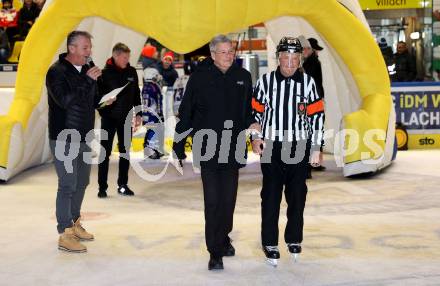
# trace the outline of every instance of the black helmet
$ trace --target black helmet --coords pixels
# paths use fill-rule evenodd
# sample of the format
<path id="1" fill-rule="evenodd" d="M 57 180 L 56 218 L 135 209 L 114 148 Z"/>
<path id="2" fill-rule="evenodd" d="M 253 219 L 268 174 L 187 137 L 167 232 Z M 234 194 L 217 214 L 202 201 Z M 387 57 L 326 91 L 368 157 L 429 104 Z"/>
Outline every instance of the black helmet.
<path id="1" fill-rule="evenodd" d="M 298 38 L 292 37 L 283 37 L 277 46 L 276 51 L 277 55 L 281 52 L 297 53 L 301 53 L 303 51 L 303 47 L 302 47 L 300 42 Z"/>

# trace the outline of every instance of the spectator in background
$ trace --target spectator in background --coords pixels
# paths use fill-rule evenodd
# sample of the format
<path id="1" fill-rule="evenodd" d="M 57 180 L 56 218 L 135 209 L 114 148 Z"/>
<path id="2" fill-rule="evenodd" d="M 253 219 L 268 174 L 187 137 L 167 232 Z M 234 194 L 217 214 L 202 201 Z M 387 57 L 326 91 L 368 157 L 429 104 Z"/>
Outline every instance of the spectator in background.
<path id="1" fill-rule="evenodd" d="M 102 78 L 98 82 L 101 95 L 105 95 L 115 89 L 127 85 L 117 96 L 115 101 L 108 105 L 98 109 L 101 116 L 101 128 L 107 132 L 109 138 L 105 139 L 101 136 L 101 144 L 105 150 L 105 160 L 98 165 L 98 178 L 99 188 L 98 197 L 103 198 L 107 197 L 107 190 L 108 186 L 107 182 L 108 176 L 109 160 L 112 150 L 114 136 L 117 134 L 118 140 L 119 159 L 118 186 L 117 193 L 124 196 L 133 196 L 134 192 L 128 187 L 129 155 L 130 142 L 126 142 L 125 135 L 129 131 L 130 137 L 126 140 L 131 140 L 131 126 L 126 127 L 125 123 L 128 117 L 131 123 L 133 115 L 132 108 L 141 104 L 137 73 L 134 67 L 129 64 L 130 50 L 124 43 L 117 43 L 113 48 L 112 53 L 112 57 L 108 59 L 102 73 Z M 141 124 L 141 113 L 136 115 L 135 128 Z"/>
<path id="2" fill-rule="evenodd" d="M 6 64 L 10 54 L 10 47 L 7 35 L 4 29 L 6 29 L 1 27 L 0 28 L 0 64 Z"/>
<path id="3" fill-rule="evenodd" d="M 382 37 L 378 42 L 378 45 L 380 49 L 383 56 L 385 62 L 387 66 L 391 66 L 393 63 L 393 52 L 391 47 L 389 46 L 388 45 L 386 39 Z"/>
<path id="4" fill-rule="evenodd" d="M 390 79 L 396 74 L 394 60 L 393 52 L 390 46 L 388 46 L 386 39 L 382 37 L 378 42 L 378 45 L 380 49 L 385 62 Z"/>
<path id="5" fill-rule="evenodd" d="M 314 38 L 305 39 L 302 35 L 297 39 L 299 39 L 303 48 L 303 55 L 304 59 L 303 66 L 305 73 L 309 75 L 314 79 L 317 91 L 320 98 L 324 98 L 324 90 L 322 81 L 322 71 L 321 62 L 319 61 L 318 54 L 319 50 L 320 51 L 324 49 L 319 45 L 317 40 Z M 313 166 L 309 163 L 308 166 L 307 178 L 312 179 L 312 169 L 316 171 L 324 171 L 325 167 L 320 164 L 317 166 Z M 322 148 L 321 146 L 320 159 L 320 163 L 324 162 L 323 161 L 322 152 Z"/>
<path id="6" fill-rule="evenodd" d="M 400 82 L 413 81 L 416 79 L 416 73 L 417 75 L 415 57 L 409 53 L 407 46 L 405 42 L 400 41 L 397 45 L 397 51 L 394 55 L 394 61 L 396 65 L 395 71 L 396 71 L 395 75 L 392 77 L 392 81 L 396 82 Z"/>
<path id="7" fill-rule="evenodd" d="M 183 69 L 184 71 L 184 75 L 178 77 L 173 87 L 173 112 L 175 116 L 178 116 L 178 110 L 179 108 L 190 76 L 196 69 L 207 57 L 202 55 L 194 56 L 189 59 L 185 61 Z"/>
<path id="8" fill-rule="evenodd" d="M 189 78 L 189 77 L 194 70 L 197 65 L 198 61 L 197 60 L 193 61 L 189 60 L 184 62 L 184 75 L 180 76 L 175 82 L 173 88 L 173 112 L 175 116 L 178 116 L 178 110 L 180 106 Z M 206 57 L 198 57 L 202 60 L 206 59 L 204 58 Z"/>
<path id="9" fill-rule="evenodd" d="M 3 27 L 16 26 L 17 26 L 18 15 L 17 11 L 13 8 L 13 5 L 12 0 L 3 0 L 2 3 L 2 8 L 0 14 L 0 23 Z"/>
<path id="10" fill-rule="evenodd" d="M 151 45 L 152 44 L 146 44 L 142 50 L 141 54 L 142 56 L 142 65 L 144 70 L 147 68 L 155 68 L 157 69 L 158 62 L 157 57 L 158 59 L 158 53 L 156 47 Z"/>
<path id="11" fill-rule="evenodd" d="M 18 22 L 20 37 L 23 41 L 25 37 L 26 37 L 29 32 L 29 31 L 35 22 L 36 19 L 39 15 L 41 11 L 38 7 L 36 3 L 35 3 L 31 0 L 24 0 L 23 6 L 20 10 L 19 13 Z"/>
<path id="12" fill-rule="evenodd" d="M 164 54 L 164 55 L 161 62 L 159 63 L 158 68 L 159 72 L 162 76 L 164 81 L 164 85 L 168 87 L 172 87 L 178 77 L 178 74 L 173 65 L 174 57 L 174 53 L 170 51 L 169 51 Z"/>
<path id="13" fill-rule="evenodd" d="M 17 35 L 18 31 L 18 15 L 17 11 L 13 8 L 13 5 L 12 0 L 4 0 L 2 1 L 3 5 L 2 8 L 0 12 L 0 27 L 2 27 L 6 28 L 6 32 L 8 36 L 8 39 L 11 44 L 14 42 L 14 36 Z"/>
<path id="14" fill-rule="evenodd" d="M 35 5 L 36 4 L 40 11 L 40 13 L 43 8 L 46 1 L 47 0 L 34 0 Z"/>
<path id="15" fill-rule="evenodd" d="M 163 128 L 160 127 L 159 121 L 164 119 L 163 116 L 162 99 L 163 99 L 161 91 L 162 87 L 162 77 L 158 70 L 158 63 L 157 59 L 158 53 L 156 47 L 149 44 L 144 46 L 142 51 L 143 79 L 142 99 L 143 113 L 143 124 L 149 126 L 144 139 L 144 157 L 155 160 L 159 159 L 164 155 L 163 146 Z"/>
<path id="16" fill-rule="evenodd" d="M 317 91 L 320 97 L 324 99 L 324 91 L 322 81 L 322 72 L 321 63 L 318 57 L 318 52 L 324 49 L 319 45 L 317 40 L 314 38 L 310 38 L 305 42 L 306 46 L 303 52 L 304 60 L 303 67 L 306 73 L 312 77 L 315 81 Z"/>

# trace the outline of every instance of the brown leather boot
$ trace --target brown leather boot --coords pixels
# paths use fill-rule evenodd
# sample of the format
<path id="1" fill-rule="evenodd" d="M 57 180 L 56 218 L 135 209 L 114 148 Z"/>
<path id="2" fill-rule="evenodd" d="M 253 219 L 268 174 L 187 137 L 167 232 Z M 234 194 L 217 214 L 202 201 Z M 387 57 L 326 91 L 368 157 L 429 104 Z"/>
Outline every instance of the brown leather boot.
<path id="1" fill-rule="evenodd" d="M 59 237 L 58 245 L 58 249 L 65 251 L 70 252 L 78 253 L 87 252 L 87 248 L 79 242 L 77 237 L 75 236 L 74 232 L 73 227 L 69 228 L 66 228 L 64 232 Z"/>
<path id="2" fill-rule="evenodd" d="M 80 222 L 80 218 L 79 217 L 75 223 L 74 223 L 73 227 L 74 235 L 80 239 L 81 240 L 91 241 L 94 240 L 94 236 L 86 231 L 82 226 Z"/>

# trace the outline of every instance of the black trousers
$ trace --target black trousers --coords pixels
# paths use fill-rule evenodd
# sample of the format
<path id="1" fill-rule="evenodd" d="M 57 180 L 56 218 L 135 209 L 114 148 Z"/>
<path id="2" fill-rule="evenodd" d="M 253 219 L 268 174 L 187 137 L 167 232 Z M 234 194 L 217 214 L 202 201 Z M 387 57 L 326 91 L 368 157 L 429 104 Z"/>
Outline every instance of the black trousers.
<path id="1" fill-rule="evenodd" d="M 281 142 L 273 142 L 272 156 L 270 163 L 261 163 L 261 167 L 263 175 L 263 184 L 261 192 L 262 227 L 261 234 L 262 244 L 266 246 L 277 246 L 279 234 L 278 224 L 283 188 L 287 205 L 287 223 L 284 234 L 285 243 L 301 243 L 303 239 L 303 227 L 304 223 L 303 214 L 305 206 L 307 191 L 306 180 L 310 149 L 310 143 L 303 142 L 302 146 L 307 149 L 300 153 L 302 158 L 297 164 L 289 164 L 281 159 L 282 150 L 282 146 Z M 292 159 L 299 144 L 294 141 L 290 149 Z"/>
<path id="2" fill-rule="evenodd" d="M 113 142 L 114 137 L 116 132 L 118 139 L 118 149 L 120 153 L 119 159 L 118 186 L 125 185 L 128 183 L 129 159 L 129 152 L 127 152 L 124 143 L 124 120 L 119 120 L 105 117 L 101 117 L 101 129 L 106 130 L 108 134 L 108 140 L 103 140 L 101 135 L 101 144 L 105 150 L 105 157 L 103 161 L 99 164 L 98 169 L 98 181 L 100 190 L 107 190 L 108 186 L 107 181 L 108 177 L 109 161 L 109 157 L 111 154 Z M 126 145 L 130 147 L 132 133 L 130 125 L 130 129 L 126 131 L 131 133 L 129 133 L 130 142 Z"/>
<path id="3" fill-rule="evenodd" d="M 201 176 L 203 184 L 204 200 L 205 226 L 205 236 L 207 248 L 210 253 L 214 255 L 220 256 L 223 251 L 225 244 L 230 241 L 228 234 L 232 231 L 233 225 L 233 217 L 236 201 L 238 184 L 239 170 L 237 169 L 219 169 L 215 170 L 203 168 L 201 170 Z"/>

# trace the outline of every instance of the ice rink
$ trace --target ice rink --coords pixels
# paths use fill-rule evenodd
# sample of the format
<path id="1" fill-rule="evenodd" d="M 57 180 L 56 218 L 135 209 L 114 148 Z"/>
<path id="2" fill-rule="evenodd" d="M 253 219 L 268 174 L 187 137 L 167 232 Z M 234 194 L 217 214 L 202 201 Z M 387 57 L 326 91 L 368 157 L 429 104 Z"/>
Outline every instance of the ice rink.
<path id="1" fill-rule="evenodd" d="M 203 200 L 200 176 L 193 173 L 191 165 L 186 163 L 182 177 L 173 167 L 169 168 L 164 178 L 156 182 L 144 181 L 131 170 L 129 185 L 136 193 L 135 197 L 123 197 L 116 194 L 117 159 L 112 157 L 109 179 L 109 198 L 97 199 L 97 166 L 92 167 L 91 183 L 87 189 L 83 207 L 84 227 L 95 235 L 95 241 L 86 243 L 89 252 L 85 254 L 68 254 L 58 250 L 55 215 L 56 175 L 52 163 L 28 170 L 0 186 L 0 230 L 0 285 L 253 285 L 440 285 L 440 150 L 399 152 L 397 159 L 389 168 L 371 178 L 351 179 L 343 178 L 341 170 L 336 167 L 330 155 L 326 155 L 326 172 L 314 172 L 314 178 L 308 182 L 309 192 L 306 205 L 303 253 L 296 264 L 290 257 L 282 240 L 285 222 L 285 203 L 280 220 L 280 242 L 281 258 L 277 269 L 267 265 L 260 247 L 260 197 L 261 174 L 259 164 L 254 161 L 241 171 L 232 239 L 236 250 L 236 257 L 224 257 L 225 271 L 213 272 L 207 270 L 208 256 L 204 240 Z M 165 163 L 142 164 L 148 170 L 158 172 Z"/>

